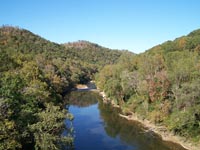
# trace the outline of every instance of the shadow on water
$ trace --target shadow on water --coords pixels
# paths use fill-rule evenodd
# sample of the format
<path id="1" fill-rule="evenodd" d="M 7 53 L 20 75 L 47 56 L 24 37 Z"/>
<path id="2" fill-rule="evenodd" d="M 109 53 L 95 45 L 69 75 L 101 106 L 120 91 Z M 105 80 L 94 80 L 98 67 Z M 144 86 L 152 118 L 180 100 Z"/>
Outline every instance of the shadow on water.
<path id="1" fill-rule="evenodd" d="M 101 100 L 101 96 L 98 94 L 94 92 L 92 92 L 85 90 L 81 90 L 83 91 L 73 91 L 69 94 L 64 97 L 66 98 L 64 98 L 69 105 L 72 105 L 80 107 L 87 107 L 94 104 L 98 103 L 99 100 Z"/>
<path id="2" fill-rule="evenodd" d="M 74 150 L 82 150 L 86 149 L 88 150 L 92 149 L 99 150 L 144 150 L 186 150 L 179 145 L 171 142 L 167 142 L 163 141 L 160 137 L 152 132 L 144 132 L 147 130 L 140 123 L 132 121 L 128 121 L 125 119 L 118 116 L 120 110 L 102 102 L 102 97 L 98 93 L 92 92 L 74 91 L 64 98 L 70 102 L 69 111 L 73 114 L 75 118 L 73 122 L 75 138 L 74 145 L 75 145 Z"/>
<path id="3" fill-rule="evenodd" d="M 108 135 L 114 138 L 118 136 L 119 136 L 122 141 L 137 148 L 139 150 L 185 150 L 183 147 L 177 144 L 170 142 L 162 141 L 161 137 L 156 134 L 152 132 L 146 132 L 147 128 L 144 127 L 141 123 L 134 121 L 129 121 L 119 116 L 118 114 L 120 110 L 115 108 L 113 110 L 113 107 L 100 101 L 99 104 L 99 109 L 102 120 L 105 122 L 105 130 Z"/>

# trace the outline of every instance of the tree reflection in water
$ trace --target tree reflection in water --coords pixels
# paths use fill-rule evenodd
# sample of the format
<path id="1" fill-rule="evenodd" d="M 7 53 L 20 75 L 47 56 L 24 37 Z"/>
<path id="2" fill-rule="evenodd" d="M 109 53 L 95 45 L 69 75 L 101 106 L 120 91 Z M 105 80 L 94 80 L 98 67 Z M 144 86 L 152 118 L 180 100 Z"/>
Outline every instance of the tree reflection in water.
<path id="1" fill-rule="evenodd" d="M 100 148 L 107 149 L 118 142 L 118 147 L 115 147 L 115 150 L 120 150 L 125 147 L 129 149 L 140 150 L 186 150 L 178 145 L 170 142 L 166 142 L 162 141 L 160 137 L 152 132 L 145 132 L 147 129 L 143 127 L 140 123 L 132 121 L 127 121 L 126 119 L 119 117 L 119 109 L 114 108 L 108 104 L 103 103 L 102 98 L 98 93 L 87 91 L 73 91 L 65 97 L 66 101 L 68 102 L 68 106 L 73 105 L 73 112 L 75 116 L 74 128 L 77 132 L 74 133 L 76 138 L 75 141 L 75 146 L 77 150 L 81 149 L 85 146 L 95 147 Z M 100 128 L 101 134 L 94 134 L 89 131 L 96 131 Z M 104 143 L 103 139 L 110 141 L 112 141 L 109 146 Z M 91 140 L 85 140 L 89 138 Z M 100 143 L 94 143 L 98 141 Z M 81 120 L 85 120 L 84 122 Z"/>
<path id="2" fill-rule="evenodd" d="M 84 91 L 72 91 L 72 92 L 66 95 L 64 99 L 65 99 L 68 104 L 73 105 L 80 107 L 87 107 L 91 105 L 96 104 L 100 99 L 101 101 L 101 96 L 97 93 L 96 92 Z"/>
<path id="3" fill-rule="evenodd" d="M 98 109 L 99 107 L 101 117 L 105 123 L 105 127 L 104 127 L 107 134 L 115 139 L 118 135 L 122 141 L 127 143 L 127 144 L 135 146 L 140 150 L 185 150 L 183 147 L 171 142 L 167 142 L 163 141 L 162 140 L 158 135 L 152 132 L 144 132 L 148 129 L 138 122 L 134 121 L 129 121 L 123 118 L 118 115 L 120 111 L 119 109 L 115 108 L 114 108 L 108 104 L 106 104 L 101 101 L 99 101 Z"/>

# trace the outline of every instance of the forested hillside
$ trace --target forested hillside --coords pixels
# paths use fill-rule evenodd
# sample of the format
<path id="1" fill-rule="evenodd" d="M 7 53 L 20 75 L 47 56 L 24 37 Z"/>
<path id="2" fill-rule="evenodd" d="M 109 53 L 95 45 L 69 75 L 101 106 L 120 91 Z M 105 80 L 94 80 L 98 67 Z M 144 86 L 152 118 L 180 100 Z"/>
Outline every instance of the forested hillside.
<path id="1" fill-rule="evenodd" d="M 0 27 L 0 149 L 34 149 L 53 149 L 60 148 L 63 143 L 70 146 L 72 144 L 73 138 L 70 134 L 71 126 L 68 126 L 69 130 L 69 136 L 61 137 L 61 133 L 64 126 L 63 119 L 68 118 L 69 120 L 74 119 L 72 115 L 68 113 L 62 105 L 62 98 L 66 92 L 78 83 L 85 83 L 92 79 L 94 74 L 104 65 L 116 62 L 122 53 L 118 51 L 110 52 L 110 50 L 100 47 L 94 51 L 98 57 L 92 62 L 93 56 L 86 52 L 87 55 L 83 56 L 84 52 L 83 51 L 79 54 L 78 48 L 74 47 L 69 48 L 49 41 L 24 29 L 7 26 Z M 102 60 L 104 54 L 110 61 Z M 91 52 L 93 47 L 92 46 L 90 50 Z"/>
<path id="2" fill-rule="evenodd" d="M 185 36 L 178 38 L 173 41 L 168 41 L 152 48 L 141 54 L 132 56 L 128 55 L 122 56 L 117 64 L 105 66 L 96 77 L 98 87 L 106 93 L 107 97 L 116 104 L 120 105 L 123 111 L 126 115 L 133 113 L 142 119 L 147 119 L 156 124 L 165 126 L 168 130 L 173 132 L 176 135 L 180 135 L 197 143 L 200 143 L 200 30 L 196 30 Z"/>
<path id="3" fill-rule="evenodd" d="M 121 55 L 121 54 L 125 52 L 126 51 L 112 50 L 108 49 L 98 45 L 98 44 L 91 43 L 87 41 L 77 41 L 79 42 L 68 43 L 64 44 L 68 51 L 76 53 L 78 58 L 83 61 L 88 63 L 93 64 L 97 67 L 101 67 L 107 64 L 111 64 L 116 63 L 118 59 Z"/>

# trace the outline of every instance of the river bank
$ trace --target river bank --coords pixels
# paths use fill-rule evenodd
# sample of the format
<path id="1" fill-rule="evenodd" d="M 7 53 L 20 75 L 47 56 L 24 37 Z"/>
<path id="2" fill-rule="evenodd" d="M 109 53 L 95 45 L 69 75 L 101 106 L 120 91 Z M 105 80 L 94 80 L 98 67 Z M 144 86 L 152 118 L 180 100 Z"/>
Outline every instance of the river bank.
<path id="1" fill-rule="evenodd" d="M 191 150 L 199 150 L 200 148 L 199 146 L 194 146 L 191 142 L 187 141 L 188 140 L 184 138 L 177 135 L 174 135 L 172 132 L 168 131 L 166 127 L 162 126 L 156 125 L 147 120 L 143 120 L 139 118 L 136 114 L 132 113 L 132 114 L 127 116 L 122 114 L 120 114 L 118 115 L 130 121 L 137 121 L 139 122 L 149 130 L 145 131 L 148 132 L 152 131 L 157 134 L 161 136 L 163 141 L 168 141 L 179 144 L 186 149 Z"/>
<path id="2" fill-rule="evenodd" d="M 162 140 L 167 141 L 169 141 L 180 145 L 186 149 L 189 150 L 200 150 L 200 144 L 195 144 L 183 137 L 177 136 L 179 135 L 174 135 L 172 132 L 168 131 L 166 127 L 158 125 L 156 125 L 148 120 L 144 119 L 140 119 L 140 117 L 136 114 L 132 112 L 130 112 L 126 115 L 125 115 L 121 113 L 120 112 L 119 116 L 124 118 L 128 120 L 129 121 L 136 121 L 140 123 L 145 127 L 147 128 L 147 131 L 145 132 L 153 132 L 161 136 Z M 108 98 L 104 92 L 99 91 L 99 93 L 103 98 L 103 102 L 105 103 L 109 103 L 114 107 L 120 108 L 120 106 L 116 104 L 109 98 Z"/>
<path id="3" fill-rule="evenodd" d="M 194 144 L 185 138 L 177 135 L 174 135 L 172 132 L 168 131 L 166 127 L 160 125 L 156 125 L 148 120 L 144 119 L 144 120 L 142 119 L 136 114 L 132 112 L 128 112 L 130 113 L 126 114 L 127 115 L 120 113 L 119 116 L 124 118 L 128 120 L 129 121 L 136 121 L 142 124 L 148 130 L 145 132 L 153 132 L 160 136 L 161 136 L 162 140 L 167 141 L 169 141 L 180 145 L 186 149 L 189 150 L 199 150 L 200 148 L 200 144 Z M 118 108 L 120 108 L 120 106 L 114 103 L 114 101 L 107 97 L 105 93 L 101 91 L 95 86 L 95 82 L 93 81 L 87 84 L 83 85 L 77 85 L 76 88 L 77 91 L 92 91 L 97 92 L 102 96 L 104 104 L 105 103 L 110 103 L 113 107 Z"/>
<path id="4" fill-rule="evenodd" d="M 68 97 L 66 97 L 69 103 L 68 107 L 68 111 L 74 115 L 73 128 L 75 132 L 74 136 L 76 137 L 74 141 L 74 147 L 78 150 L 89 150 L 93 149 L 104 150 L 137 150 L 186 150 L 179 145 L 178 145 L 171 142 L 167 142 L 163 141 L 160 137 L 152 132 L 145 132 L 147 128 L 143 126 L 138 122 L 127 121 L 127 120 L 119 116 L 119 109 L 114 109 L 112 105 L 104 103 L 102 99 L 98 92 L 88 91 L 73 91 L 69 93 Z"/>

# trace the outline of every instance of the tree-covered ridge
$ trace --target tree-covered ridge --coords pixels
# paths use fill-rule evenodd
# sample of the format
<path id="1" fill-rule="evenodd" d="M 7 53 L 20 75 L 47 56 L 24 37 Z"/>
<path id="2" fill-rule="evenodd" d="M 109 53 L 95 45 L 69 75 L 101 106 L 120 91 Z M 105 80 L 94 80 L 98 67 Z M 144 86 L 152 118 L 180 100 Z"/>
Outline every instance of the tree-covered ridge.
<path id="1" fill-rule="evenodd" d="M 187 50 L 191 51 L 195 51 L 199 53 L 200 49 L 200 29 L 199 29 L 197 30 L 196 30 L 190 33 L 186 36 L 184 36 L 177 38 L 173 41 L 168 41 L 156 46 L 152 48 L 147 51 L 149 53 L 154 53 L 161 52 L 166 53 L 176 51 L 186 51 L 184 50 L 189 51 Z"/>
<path id="2" fill-rule="evenodd" d="M 65 44 L 66 45 L 51 42 L 27 30 L 16 27 L 6 26 L 2 26 L 0 29 L 0 50 L 5 52 L 0 56 L 2 56 L 0 62 L 7 59 L 8 63 L 9 64 L 5 64 L 3 68 L 8 68 L 12 67 L 10 63 L 13 65 L 17 65 L 17 63 L 10 59 L 13 57 L 17 57 L 20 59 L 26 59 L 22 57 L 25 53 L 28 57 L 28 60 L 37 58 L 38 63 L 41 63 L 40 66 L 45 65 L 44 63 L 53 63 L 54 67 L 58 69 L 61 64 L 66 66 L 62 69 L 69 70 L 77 75 L 72 78 L 80 79 L 82 83 L 84 79 L 88 79 L 92 77 L 92 75 L 96 72 L 102 67 L 107 64 L 112 64 L 116 62 L 123 52 L 116 50 L 112 50 L 99 46 L 99 45 L 83 41 Z M 83 45 L 85 46 L 76 46 L 78 45 Z M 82 49 L 80 52 L 80 47 Z"/>
<path id="3" fill-rule="evenodd" d="M 79 59 L 86 62 L 100 66 L 103 66 L 107 64 L 111 64 L 116 63 L 118 59 L 124 52 L 124 51 L 115 50 L 111 50 L 107 48 L 100 46 L 97 44 L 91 43 L 87 41 L 80 41 L 76 42 L 68 43 L 64 44 L 64 45 L 67 49 L 68 50 L 76 53 Z"/>
<path id="4" fill-rule="evenodd" d="M 63 95 L 78 83 L 83 83 L 87 82 L 93 78 L 94 73 L 101 67 L 107 63 L 103 64 L 100 59 L 94 64 L 89 61 L 86 61 L 79 56 L 76 50 L 75 51 L 65 48 L 65 46 L 51 42 L 24 29 L 17 28 L 17 27 L 4 26 L 0 28 L 0 149 L 60 149 L 64 143 L 65 146 L 71 146 L 73 138 L 70 134 L 71 127 L 68 125 L 69 136 L 62 137 L 61 135 L 64 125 L 64 118 L 73 119 L 72 115 L 66 111 L 63 106 Z M 119 51 L 115 58 L 117 60 L 121 54 Z M 103 53 L 106 55 L 111 55 L 109 53 Z"/>
<path id="5" fill-rule="evenodd" d="M 156 124 L 166 126 L 168 130 L 169 130 L 188 139 L 192 140 L 198 143 L 200 142 L 200 67 L 200 56 L 199 52 L 200 42 L 200 30 L 196 30 L 185 36 L 178 38 L 173 41 L 169 41 L 156 46 L 141 54 L 132 56 L 125 54 L 117 64 L 105 66 L 96 76 L 97 86 L 105 92 L 107 96 L 111 98 L 115 103 L 120 105 L 126 115 L 132 112 L 138 115 L 143 119 L 147 119 Z"/>
<path id="6" fill-rule="evenodd" d="M 8 46 L 22 52 L 27 53 L 33 52 L 34 53 L 38 53 L 42 52 L 46 50 L 48 51 L 53 50 L 50 48 L 57 47 L 55 46 L 60 47 L 58 44 L 50 42 L 50 41 L 44 39 L 39 36 L 35 35 L 31 32 L 27 30 L 18 28 L 19 27 L 4 26 L 0 28 L 1 40 L 0 38 L 1 43 L 1 47 L 8 47 Z M 49 48 L 48 46 L 49 44 Z"/>

